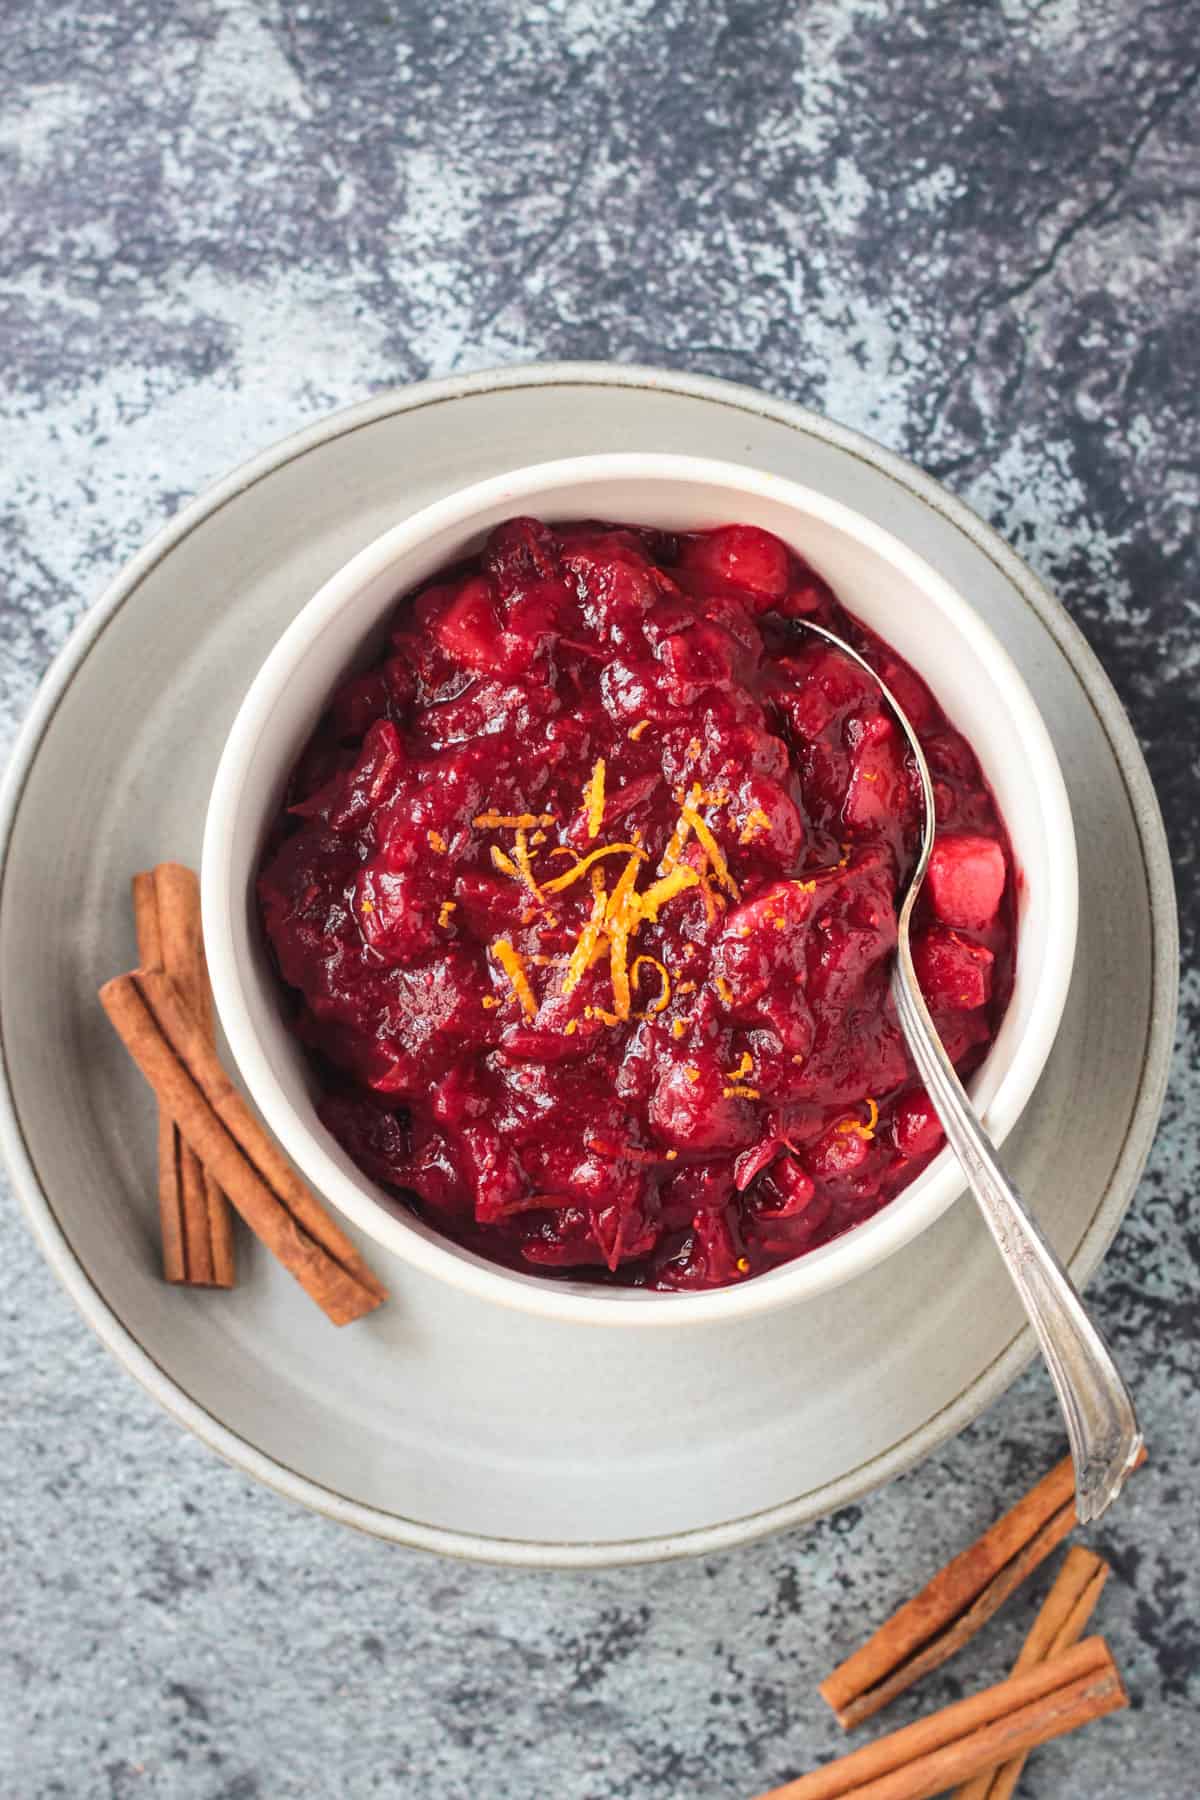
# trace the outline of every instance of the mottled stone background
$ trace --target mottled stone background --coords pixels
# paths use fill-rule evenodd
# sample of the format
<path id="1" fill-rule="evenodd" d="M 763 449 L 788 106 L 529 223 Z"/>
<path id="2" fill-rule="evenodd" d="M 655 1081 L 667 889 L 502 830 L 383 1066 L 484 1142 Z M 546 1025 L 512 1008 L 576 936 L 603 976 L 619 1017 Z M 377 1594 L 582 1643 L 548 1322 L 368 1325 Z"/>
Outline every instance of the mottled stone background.
<path id="1" fill-rule="evenodd" d="M 1022 1793 L 1109 1800 L 1194 1794 L 1200 1758 L 1195 1216 L 1200 978 L 1196 960 L 1198 325 L 1200 7 L 1194 1 L 554 0 L 428 7 L 397 0 L 43 0 L 4 9 L 0 56 L 4 409 L 0 701 L 9 734 L 70 625 L 120 563 L 194 491 L 279 434 L 391 384 L 499 362 L 558 357 L 641 360 L 734 377 L 823 409 L 917 460 L 997 524 L 1056 588 L 1107 664 L 1133 715 L 1160 788 L 1184 897 L 1187 978 L 1178 1064 L 1161 1136 L 1138 1200 L 1091 1295 L 1139 1390 L 1156 1460 L 1101 1536 L 1117 1568 L 1102 1616 L 1134 1691 L 1134 1711 L 1037 1755 Z M 1045 1377 L 1031 1372 L 980 1424 L 904 1480 L 821 1525 L 703 1563 L 587 1576 L 461 1568 L 349 1535 L 255 1487 L 180 1433 L 108 1359 L 55 1285 L 8 1200 L 0 1256 L 4 1436 L 0 1784 L 4 1796 L 211 1800 L 385 1794 L 501 1800 L 748 1796 L 832 1749 L 837 1735 L 813 1691 L 832 1651 L 904 1594 L 1060 1445 Z M 1003 1672 L 1030 1612 L 1024 1599 L 896 1718 Z"/>

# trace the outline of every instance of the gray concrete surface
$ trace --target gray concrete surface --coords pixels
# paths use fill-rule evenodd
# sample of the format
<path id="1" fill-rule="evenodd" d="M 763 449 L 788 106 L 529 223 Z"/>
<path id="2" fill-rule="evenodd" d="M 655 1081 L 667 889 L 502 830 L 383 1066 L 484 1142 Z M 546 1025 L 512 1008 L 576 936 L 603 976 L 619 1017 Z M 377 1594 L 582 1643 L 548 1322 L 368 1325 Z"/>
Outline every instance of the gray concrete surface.
<path id="1" fill-rule="evenodd" d="M 1155 1462 L 1099 1537 L 1117 1568 L 1102 1615 L 1135 1697 L 1132 1711 L 1036 1756 L 1023 1795 L 1177 1800 L 1198 1784 L 1197 1223 L 1200 992 L 1196 897 L 1200 325 L 1198 319 L 1200 7 L 1192 0 L 994 0 L 972 4 L 746 0 L 488 0 L 462 7 L 333 0 L 50 0 L 5 13 L 0 71 L 0 346 L 3 350 L 0 706 L 7 739 L 70 625 L 120 563 L 195 490 L 276 436 L 382 387 L 499 362 L 568 356 L 656 362 L 744 380 L 827 411 L 916 459 L 991 519 L 1056 588 L 1110 669 L 1139 731 L 1161 792 L 1185 900 L 1185 1000 L 1174 1081 L 1153 1163 L 1091 1296 L 1139 1391 Z M 533 1575 L 448 1565 L 346 1534 L 231 1473 L 175 1427 L 109 1360 L 59 1291 L 7 1197 L 0 1260 L 2 1390 L 0 1792 L 17 1800 L 273 1800 L 417 1794 L 433 1800 L 741 1800 L 831 1752 L 839 1737 L 813 1690 L 835 1654 L 934 1567 L 1061 1448 L 1045 1376 L 1031 1372 L 975 1427 L 907 1478 L 818 1526 L 706 1562 L 590 1575 Z M 954 1664 L 893 1710 L 896 1720 L 1003 1673 L 1031 1613 L 1026 1595 Z"/>

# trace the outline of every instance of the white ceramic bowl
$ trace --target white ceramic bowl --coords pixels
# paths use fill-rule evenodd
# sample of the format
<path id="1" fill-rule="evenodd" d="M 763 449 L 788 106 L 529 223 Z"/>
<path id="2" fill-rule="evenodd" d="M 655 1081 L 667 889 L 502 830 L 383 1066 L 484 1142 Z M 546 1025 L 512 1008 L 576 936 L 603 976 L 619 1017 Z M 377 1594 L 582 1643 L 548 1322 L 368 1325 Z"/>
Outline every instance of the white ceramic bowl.
<path id="1" fill-rule="evenodd" d="M 961 1171 L 948 1149 L 876 1216 L 808 1255 L 735 1288 L 683 1295 L 621 1290 L 510 1272 L 465 1251 L 420 1221 L 363 1175 L 317 1119 L 306 1062 L 282 1022 L 277 985 L 255 918 L 254 878 L 266 830 L 277 809 L 289 770 L 342 674 L 362 659 L 399 598 L 443 566 L 477 549 L 496 522 L 522 512 L 553 521 L 594 516 L 679 530 L 739 521 L 765 527 L 792 545 L 827 579 L 846 608 L 872 627 L 926 678 L 950 719 L 971 741 L 1006 821 L 1020 874 L 1016 976 L 1009 1012 L 971 1088 L 995 1141 L 1002 1142 L 1031 1094 L 1051 1048 L 1066 997 L 1074 954 L 1078 892 L 1075 844 L 1066 790 L 1047 731 L 1015 666 L 976 613 L 933 569 L 869 519 L 805 487 L 737 465 L 663 454 L 613 454 L 553 462 L 485 481 L 426 508 L 372 542 L 331 578 L 301 610 L 258 672 L 237 715 L 217 771 L 206 822 L 202 863 L 205 940 L 216 1006 L 237 1067 L 265 1121 L 300 1170 L 354 1225 L 406 1261 L 485 1300 L 576 1323 L 678 1326 L 753 1314 L 827 1290 L 876 1265 L 935 1221 L 964 1189 Z"/>

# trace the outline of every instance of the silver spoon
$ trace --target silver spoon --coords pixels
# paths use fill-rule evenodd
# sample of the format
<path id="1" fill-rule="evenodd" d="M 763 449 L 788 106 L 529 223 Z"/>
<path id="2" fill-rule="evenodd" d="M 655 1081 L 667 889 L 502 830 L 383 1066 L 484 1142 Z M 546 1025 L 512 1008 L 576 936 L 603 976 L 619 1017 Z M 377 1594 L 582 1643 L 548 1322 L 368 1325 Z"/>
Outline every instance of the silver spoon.
<path id="1" fill-rule="evenodd" d="M 898 701 L 871 665 L 841 637 L 805 619 L 794 621 L 840 650 L 876 683 L 904 732 L 920 778 L 923 808 L 922 845 L 898 914 L 898 945 L 891 987 L 909 1050 L 1032 1323 L 1063 1411 L 1075 1469 L 1077 1515 L 1082 1524 L 1099 1518 L 1116 1498 L 1142 1447 L 1142 1438 L 1131 1396 L 1099 1331 L 1090 1320 L 1076 1288 L 1009 1178 L 949 1059 L 922 996 L 911 955 L 909 926 L 928 866 L 935 835 L 935 801 L 929 768 L 915 730 Z"/>

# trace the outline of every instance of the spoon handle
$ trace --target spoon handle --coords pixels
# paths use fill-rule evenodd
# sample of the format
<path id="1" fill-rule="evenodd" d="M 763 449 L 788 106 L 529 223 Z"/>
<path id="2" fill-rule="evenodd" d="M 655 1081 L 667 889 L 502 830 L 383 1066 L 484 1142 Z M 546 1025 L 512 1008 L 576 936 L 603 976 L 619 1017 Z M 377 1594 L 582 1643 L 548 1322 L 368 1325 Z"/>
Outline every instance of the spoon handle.
<path id="1" fill-rule="evenodd" d="M 1062 1407 L 1076 1473 L 1076 1510 L 1081 1524 L 1098 1518 L 1117 1496 L 1141 1448 L 1142 1438 L 1131 1398 L 1102 1337 L 1088 1317 L 1077 1290 L 1006 1173 L 950 1061 L 922 998 L 903 931 L 892 984 L 900 1022 L 921 1077 L 1030 1318 Z"/>

